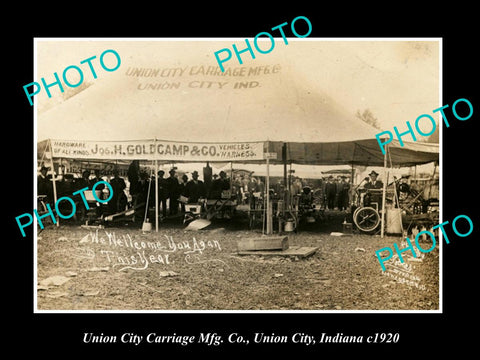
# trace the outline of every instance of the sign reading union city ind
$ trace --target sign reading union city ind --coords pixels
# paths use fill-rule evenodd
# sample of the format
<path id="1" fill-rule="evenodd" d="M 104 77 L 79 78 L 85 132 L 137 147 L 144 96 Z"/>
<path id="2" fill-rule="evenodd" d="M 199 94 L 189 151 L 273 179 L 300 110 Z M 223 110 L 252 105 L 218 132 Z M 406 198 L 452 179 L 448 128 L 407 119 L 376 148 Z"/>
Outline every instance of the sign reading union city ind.
<path id="1" fill-rule="evenodd" d="M 104 159 L 119 160 L 124 159 L 183 161 L 228 161 L 259 160 L 263 160 L 263 142 L 206 143 L 181 142 L 153 140 L 149 141 L 82 141 L 60 140 L 51 140 L 52 150 L 52 156 L 56 158 L 97 159 Z"/>

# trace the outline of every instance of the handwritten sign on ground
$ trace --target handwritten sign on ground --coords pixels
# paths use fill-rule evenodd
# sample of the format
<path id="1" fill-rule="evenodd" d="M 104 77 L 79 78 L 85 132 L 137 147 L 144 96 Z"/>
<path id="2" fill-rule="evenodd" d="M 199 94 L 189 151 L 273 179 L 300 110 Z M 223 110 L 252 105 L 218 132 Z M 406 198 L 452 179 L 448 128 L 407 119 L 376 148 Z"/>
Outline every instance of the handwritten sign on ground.
<path id="1" fill-rule="evenodd" d="M 416 275 L 414 271 L 415 267 L 412 263 L 422 262 L 425 256 L 425 253 L 420 253 L 416 258 L 408 254 L 404 255 L 404 259 L 408 261 L 405 262 L 400 260 L 398 254 L 395 254 L 386 264 L 386 270 L 382 272 L 382 275 L 386 276 L 396 281 L 397 283 L 404 284 L 412 288 L 416 288 L 420 290 L 425 291 L 426 289 L 425 285 L 421 284 L 421 279 Z M 401 249 L 405 248 L 408 246 L 406 242 L 401 242 Z"/>
<path id="2" fill-rule="evenodd" d="M 128 234 L 118 234 L 104 230 L 102 233 L 97 230 L 95 232 L 91 232 L 82 238 L 79 243 L 85 246 L 94 246 L 95 248 L 87 248 L 89 255 L 94 254 L 95 263 L 101 263 L 119 271 L 132 270 L 145 270 L 151 266 L 159 265 L 166 267 L 179 261 L 189 264 L 201 263 L 209 261 L 222 261 L 209 256 L 205 256 L 208 251 L 210 256 L 212 251 L 215 253 L 222 250 L 220 244 L 217 240 L 198 240 L 194 237 L 188 240 L 183 240 L 177 241 L 171 236 L 167 235 L 163 235 L 154 240 L 139 239 L 138 236 Z M 83 253 L 86 251 L 84 247 L 77 249 Z"/>

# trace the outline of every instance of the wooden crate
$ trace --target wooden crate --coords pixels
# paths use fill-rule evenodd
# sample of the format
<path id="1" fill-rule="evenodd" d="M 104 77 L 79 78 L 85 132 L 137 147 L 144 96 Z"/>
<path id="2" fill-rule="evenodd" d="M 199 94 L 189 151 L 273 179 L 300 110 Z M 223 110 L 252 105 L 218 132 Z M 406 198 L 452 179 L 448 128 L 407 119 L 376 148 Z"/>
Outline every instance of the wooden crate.
<path id="1" fill-rule="evenodd" d="M 285 250 L 258 250 L 254 251 L 248 250 L 238 251 L 238 255 L 252 255 L 263 256 L 267 257 L 274 256 L 289 257 L 306 258 L 316 253 L 319 248 L 317 247 L 309 247 L 293 246 Z"/>
<path id="2" fill-rule="evenodd" d="M 238 251 L 261 250 L 285 250 L 289 248 L 288 241 L 288 236 L 265 236 L 263 237 L 247 238 L 243 238 L 237 241 L 237 247 Z"/>

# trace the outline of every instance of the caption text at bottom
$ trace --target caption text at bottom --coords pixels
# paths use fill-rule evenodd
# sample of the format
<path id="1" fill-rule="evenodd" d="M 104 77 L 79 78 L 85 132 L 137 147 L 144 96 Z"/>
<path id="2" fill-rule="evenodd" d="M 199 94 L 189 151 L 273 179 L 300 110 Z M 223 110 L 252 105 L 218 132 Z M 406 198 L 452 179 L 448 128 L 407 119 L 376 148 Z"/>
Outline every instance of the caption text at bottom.
<path id="1" fill-rule="evenodd" d="M 83 338 L 83 343 L 96 343 L 103 344 L 120 343 L 138 345 L 146 343 L 151 344 L 171 344 L 185 346 L 192 344 L 203 344 L 209 346 L 218 346 L 226 342 L 230 344 L 238 344 L 242 345 L 257 344 L 279 344 L 283 343 L 300 344 L 308 346 L 311 345 L 327 343 L 398 343 L 400 337 L 400 333 L 376 333 L 365 335 L 352 335 L 339 332 L 332 334 L 322 333 L 319 335 L 312 335 L 301 332 L 298 332 L 291 335 L 280 335 L 273 333 L 255 333 L 249 337 L 235 332 L 225 336 L 215 333 L 201 333 L 197 336 L 193 335 L 178 335 L 174 333 L 170 335 L 160 335 L 154 332 L 145 335 L 141 335 L 130 332 L 124 333 L 120 336 L 114 335 L 95 334 L 90 332 L 85 332 Z"/>

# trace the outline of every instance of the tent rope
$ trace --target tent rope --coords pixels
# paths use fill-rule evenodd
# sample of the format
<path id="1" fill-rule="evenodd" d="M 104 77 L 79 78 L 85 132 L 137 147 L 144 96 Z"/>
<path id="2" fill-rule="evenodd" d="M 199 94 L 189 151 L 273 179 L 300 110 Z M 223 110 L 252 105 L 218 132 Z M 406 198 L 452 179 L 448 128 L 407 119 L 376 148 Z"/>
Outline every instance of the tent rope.
<path id="1" fill-rule="evenodd" d="M 148 188 L 147 193 L 146 205 L 144 219 L 144 224 L 146 221 L 148 213 L 149 201 L 150 196 L 151 182 L 152 182 L 151 179 L 153 175 L 153 169 L 152 167 L 150 175 Z"/>

